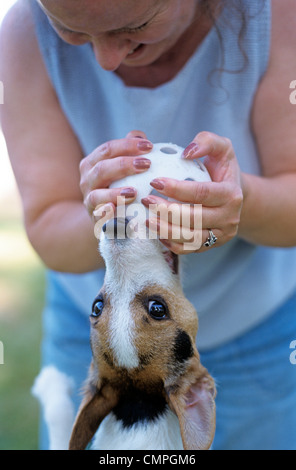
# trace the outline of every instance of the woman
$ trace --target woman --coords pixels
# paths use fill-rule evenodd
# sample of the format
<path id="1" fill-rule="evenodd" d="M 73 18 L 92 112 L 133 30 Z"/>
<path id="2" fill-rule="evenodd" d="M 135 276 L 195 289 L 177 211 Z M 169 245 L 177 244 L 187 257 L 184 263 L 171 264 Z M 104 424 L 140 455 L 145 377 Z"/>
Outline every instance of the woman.
<path id="1" fill-rule="evenodd" d="M 23 201 L 26 229 L 33 246 L 49 269 L 47 302 L 44 314 L 45 329 L 43 363 L 53 363 L 76 379 L 77 390 L 85 376 L 89 362 L 88 335 L 88 317 L 89 307 L 103 280 L 102 262 L 97 255 L 97 242 L 93 234 L 93 211 L 99 205 L 116 204 L 117 195 L 125 195 L 128 204 L 134 200 L 135 188 L 109 189 L 110 183 L 126 175 L 145 171 L 149 166 L 149 153 L 153 142 L 173 142 L 185 147 L 184 158 L 204 158 L 214 182 L 204 185 L 188 181 L 180 182 L 161 177 L 151 183 L 160 193 L 186 203 L 203 205 L 203 243 L 212 232 L 217 239 L 215 246 L 203 246 L 198 252 L 184 255 L 186 265 L 185 292 L 199 312 L 200 326 L 197 340 L 203 363 L 218 382 L 216 449 L 295 449 L 292 429 L 296 422 L 295 400 L 296 370 L 289 362 L 289 344 L 296 336 L 295 308 L 296 232 L 295 202 L 296 196 L 295 125 L 296 113 L 289 101 L 289 83 L 294 77 L 295 6 L 293 1 L 156 0 L 78 0 L 31 0 L 18 2 L 8 15 L 1 31 L 1 78 L 5 85 L 5 105 L 2 109 L 2 124 Z M 163 242 L 174 252 L 183 254 L 183 239 L 173 240 L 170 234 Z M 164 221 L 159 220 L 154 228 L 159 230 Z"/>

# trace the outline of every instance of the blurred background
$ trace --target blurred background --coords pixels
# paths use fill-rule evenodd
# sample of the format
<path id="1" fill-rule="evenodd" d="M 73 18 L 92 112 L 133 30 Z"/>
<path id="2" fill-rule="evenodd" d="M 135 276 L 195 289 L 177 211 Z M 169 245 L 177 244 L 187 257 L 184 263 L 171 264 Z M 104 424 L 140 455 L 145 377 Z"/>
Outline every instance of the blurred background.
<path id="1" fill-rule="evenodd" d="M 38 417 L 39 411 L 38 404 L 32 396 L 30 391 L 35 377 L 39 372 L 40 356 L 41 316 L 43 305 L 45 278 L 43 265 L 29 244 L 23 227 L 21 203 L 9 161 L 3 136 L 0 128 L 0 340 L 3 345 L 4 352 L 3 365 L 0 356 L 0 450 L 33 450 L 38 448 Z M 7 11 L 16 0 L 0 0 L 0 24 Z M 5 106 L 5 82 L 4 85 L 4 102 L 1 106 Z"/>

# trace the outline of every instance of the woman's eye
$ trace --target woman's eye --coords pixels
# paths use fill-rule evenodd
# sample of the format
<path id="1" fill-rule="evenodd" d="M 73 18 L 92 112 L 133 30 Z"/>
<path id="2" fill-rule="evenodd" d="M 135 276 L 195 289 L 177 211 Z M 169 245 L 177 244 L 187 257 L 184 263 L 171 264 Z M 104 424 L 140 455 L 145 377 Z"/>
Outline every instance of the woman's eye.
<path id="1" fill-rule="evenodd" d="M 96 299 L 93 304 L 92 308 L 92 312 L 91 316 L 96 318 L 100 316 L 103 310 L 104 304 L 103 300 L 101 299 Z"/>
<path id="2" fill-rule="evenodd" d="M 162 303 L 160 301 L 152 300 L 153 301 L 149 301 L 148 310 L 150 316 L 155 319 L 159 320 L 163 319 L 167 317 L 167 307 Z"/>
<path id="3" fill-rule="evenodd" d="M 132 32 L 136 32 L 144 30 L 148 25 L 148 22 L 145 23 L 131 30 Z"/>
<path id="4" fill-rule="evenodd" d="M 139 26 L 134 28 L 130 28 L 122 29 L 121 32 L 124 33 L 135 33 L 140 32 L 146 29 L 150 22 L 149 21 Z"/>

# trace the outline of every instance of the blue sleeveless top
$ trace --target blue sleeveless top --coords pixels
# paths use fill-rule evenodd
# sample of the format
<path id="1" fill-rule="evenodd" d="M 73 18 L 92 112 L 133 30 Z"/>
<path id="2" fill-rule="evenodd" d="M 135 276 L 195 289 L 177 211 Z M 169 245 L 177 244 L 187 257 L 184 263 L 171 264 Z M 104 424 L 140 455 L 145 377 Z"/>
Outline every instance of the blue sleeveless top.
<path id="1" fill-rule="evenodd" d="M 254 95 L 268 64 L 270 44 L 270 0 L 265 1 L 263 5 L 255 0 L 245 0 L 246 11 L 250 14 L 243 46 L 248 58 L 246 64 L 238 43 L 240 19 L 225 6 L 217 22 L 218 29 L 223 39 L 223 55 L 217 30 L 214 26 L 183 68 L 172 80 L 156 88 L 127 87 L 116 74 L 103 70 L 96 61 L 90 44 L 75 47 L 62 41 L 52 28 L 35 0 L 30 0 L 35 21 L 37 37 L 44 62 L 62 108 L 79 141 L 85 157 L 105 141 L 124 137 L 130 130 L 137 129 L 144 131 L 152 142 L 172 142 L 185 148 L 199 131 L 208 130 L 231 139 L 242 171 L 259 175 L 261 171 L 256 145 L 251 130 L 250 119 Z M 296 275 L 287 275 L 296 271 L 296 248 L 274 248 L 254 245 L 237 237 L 223 246 L 204 253 L 182 256 L 184 277 L 183 282 L 185 294 L 198 310 L 199 319 L 198 347 L 202 349 L 212 348 L 238 336 L 268 317 L 292 294 L 296 286 Z M 103 283 L 104 271 L 100 270 L 80 275 L 54 272 L 50 274 L 63 290 L 71 295 L 72 302 L 88 316 L 91 303 Z M 224 71 L 220 76 L 217 70 L 221 65 L 221 56 L 224 60 L 223 67 Z"/>

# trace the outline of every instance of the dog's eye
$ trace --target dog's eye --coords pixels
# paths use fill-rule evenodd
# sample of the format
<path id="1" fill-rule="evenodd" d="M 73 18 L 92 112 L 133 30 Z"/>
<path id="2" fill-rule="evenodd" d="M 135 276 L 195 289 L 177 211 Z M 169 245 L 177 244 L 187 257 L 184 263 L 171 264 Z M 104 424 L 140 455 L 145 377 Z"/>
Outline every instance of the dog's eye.
<path id="1" fill-rule="evenodd" d="M 148 309 L 149 313 L 149 315 L 155 319 L 159 320 L 163 319 L 167 317 L 167 308 L 164 304 L 157 300 L 151 300 L 153 301 L 149 301 Z"/>
<path id="2" fill-rule="evenodd" d="M 101 315 L 104 305 L 103 299 L 99 298 L 94 301 L 92 308 L 92 312 L 91 316 L 95 317 L 99 317 Z"/>

